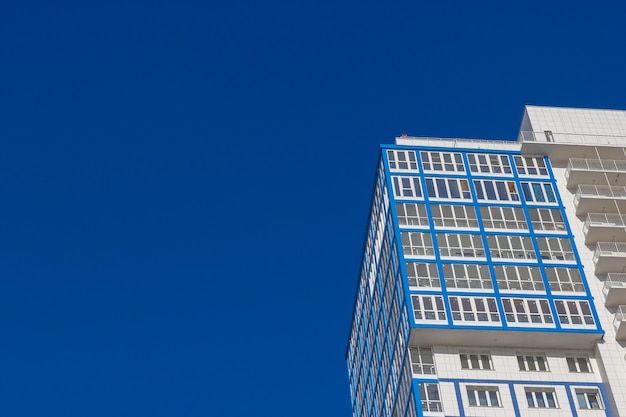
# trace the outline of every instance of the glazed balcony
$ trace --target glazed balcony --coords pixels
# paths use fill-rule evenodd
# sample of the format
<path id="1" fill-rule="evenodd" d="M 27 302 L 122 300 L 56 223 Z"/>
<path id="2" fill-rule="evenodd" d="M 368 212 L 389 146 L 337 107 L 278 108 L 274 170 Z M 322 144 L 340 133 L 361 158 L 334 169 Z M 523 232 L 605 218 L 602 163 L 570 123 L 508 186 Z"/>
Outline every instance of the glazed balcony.
<path id="1" fill-rule="evenodd" d="M 616 331 L 616 340 L 626 340 L 626 305 L 620 305 L 615 315 L 613 323 L 615 327 Z"/>
<path id="2" fill-rule="evenodd" d="M 595 265 L 595 275 L 602 275 L 610 273 L 624 272 L 624 268 L 626 267 L 626 243 L 622 242 L 598 242 L 594 254 L 593 261 Z"/>
<path id="3" fill-rule="evenodd" d="M 581 184 L 609 184 L 615 186 L 626 186 L 626 160 L 608 160 L 592 159 L 570 158 L 565 175 L 567 179 L 567 188 L 573 188 Z"/>
<path id="4" fill-rule="evenodd" d="M 577 215 L 584 215 L 588 213 L 609 213 L 626 212 L 626 186 L 592 185 L 579 185 L 576 192 L 574 200 Z"/>
<path id="5" fill-rule="evenodd" d="M 594 244 L 600 241 L 622 241 L 626 242 L 626 215 L 607 213 L 588 213 L 583 228 L 583 232 L 585 236 L 585 244 Z"/>
<path id="6" fill-rule="evenodd" d="M 605 306 L 610 307 L 615 307 L 621 305 L 626 305 L 626 273 L 609 273 L 604 283 L 603 292 L 605 296 Z"/>

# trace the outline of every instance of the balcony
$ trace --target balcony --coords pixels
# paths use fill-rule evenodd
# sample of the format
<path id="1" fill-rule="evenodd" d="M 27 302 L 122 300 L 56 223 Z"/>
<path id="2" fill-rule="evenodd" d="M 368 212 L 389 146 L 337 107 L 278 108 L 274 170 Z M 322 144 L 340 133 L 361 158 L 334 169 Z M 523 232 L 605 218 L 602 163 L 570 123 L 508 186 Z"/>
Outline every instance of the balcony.
<path id="1" fill-rule="evenodd" d="M 545 155 L 549 156 L 552 162 L 566 162 L 571 158 L 586 158 L 592 153 L 595 155 L 594 147 L 602 148 L 603 153 L 609 155 L 614 152 L 619 155 L 623 155 L 623 146 L 626 141 L 626 137 L 613 135 L 581 134 L 563 133 L 548 131 L 537 132 L 529 131 L 519 131 L 518 141 L 521 145 L 521 150 L 523 154 L 539 155 Z"/>
<path id="2" fill-rule="evenodd" d="M 610 160 L 570 158 L 565 175 L 567 179 L 567 188 L 573 188 L 581 184 L 609 184 L 613 186 L 626 186 L 626 160 Z"/>
<path id="3" fill-rule="evenodd" d="M 594 185 L 579 185 L 576 192 L 574 200 L 577 215 L 584 215 L 591 212 L 602 213 L 614 213 L 626 211 L 626 187 L 622 186 Z"/>
<path id="4" fill-rule="evenodd" d="M 616 331 L 616 340 L 626 340 L 626 305 L 620 305 L 616 313 L 613 321 Z"/>
<path id="5" fill-rule="evenodd" d="M 603 213 L 588 213 L 583 228 L 583 232 L 585 235 L 585 244 L 594 244 L 600 241 L 626 241 L 626 215 Z"/>
<path id="6" fill-rule="evenodd" d="M 626 267 L 626 243 L 622 242 L 598 242 L 594 254 L 593 261 L 595 265 L 595 275 L 602 275 L 614 272 L 623 272 Z"/>
<path id="7" fill-rule="evenodd" d="M 605 306 L 610 307 L 615 307 L 624 304 L 626 305 L 626 273 L 609 273 L 604 283 L 603 292 L 605 296 Z"/>

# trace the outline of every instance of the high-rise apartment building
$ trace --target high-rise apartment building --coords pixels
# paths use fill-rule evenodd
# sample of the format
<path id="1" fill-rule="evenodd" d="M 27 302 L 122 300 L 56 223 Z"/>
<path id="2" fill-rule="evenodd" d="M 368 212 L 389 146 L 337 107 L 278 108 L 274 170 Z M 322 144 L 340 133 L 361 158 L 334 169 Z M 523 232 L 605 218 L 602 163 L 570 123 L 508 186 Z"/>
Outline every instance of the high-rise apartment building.
<path id="1" fill-rule="evenodd" d="M 526 106 L 517 141 L 424 138 L 404 136 L 396 138 L 395 145 L 383 145 L 377 172 L 347 355 L 354 417 L 456 416 L 615 416 L 626 416 L 626 111 L 561 108 Z"/>

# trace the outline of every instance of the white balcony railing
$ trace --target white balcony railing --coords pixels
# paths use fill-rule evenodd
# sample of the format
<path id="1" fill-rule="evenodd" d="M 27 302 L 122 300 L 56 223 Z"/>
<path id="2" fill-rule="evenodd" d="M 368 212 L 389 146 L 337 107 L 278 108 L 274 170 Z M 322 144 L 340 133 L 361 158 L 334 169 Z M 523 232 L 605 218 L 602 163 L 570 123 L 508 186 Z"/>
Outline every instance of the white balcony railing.
<path id="1" fill-rule="evenodd" d="M 626 305 L 620 305 L 617 310 L 616 313 L 614 323 L 617 322 L 622 322 L 626 321 Z"/>
<path id="2" fill-rule="evenodd" d="M 626 160 L 603 160 L 593 159 L 571 158 L 568 163 L 567 172 L 575 170 L 578 171 L 590 171 L 613 172 L 622 172 L 626 173 Z"/>
<path id="3" fill-rule="evenodd" d="M 626 288 L 626 273 L 609 273 L 604 283 L 603 289 L 605 294 L 608 293 L 611 288 Z"/>
<path id="4" fill-rule="evenodd" d="M 617 310 L 613 322 L 613 324 L 616 330 L 616 340 L 626 340 L 626 305 L 620 305 Z"/>
<path id="5" fill-rule="evenodd" d="M 575 199 L 578 200 L 583 197 L 588 197 L 595 198 L 593 197 L 604 198 L 626 198 L 626 187 L 622 186 L 594 185 L 579 185 L 576 194 Z"/>
<path id="6" fill-rule="evenodd" d="M 523 142 L 540 142 L 547 143 L 568 144 L 592 146 L 594 145 L 607 146 L 615 146 L 622 147 L 626 140 L 626 136 L 616 135 L 603 135 L 583 134 L 561 133 L 549 131 L 534 132 L 532 131 L 521 131 L 518 137 L 518 141 Z"/>
<path id="7" fill-rule="evenodd" d="M 606 213 L 589 213 L 586 218 L 584 226 L 584 230 L 588 230 L 592 226 L 604 227 L 609 226 L 622 227 L 626 227 L 626 215 Z"/>
<path id="8" fill-rule="evenodd" d="M 605 256 L 626 256 L 626 243 L 622 242 L 598 242 L 596 246 L 595 253 L 594 257 Z"/>

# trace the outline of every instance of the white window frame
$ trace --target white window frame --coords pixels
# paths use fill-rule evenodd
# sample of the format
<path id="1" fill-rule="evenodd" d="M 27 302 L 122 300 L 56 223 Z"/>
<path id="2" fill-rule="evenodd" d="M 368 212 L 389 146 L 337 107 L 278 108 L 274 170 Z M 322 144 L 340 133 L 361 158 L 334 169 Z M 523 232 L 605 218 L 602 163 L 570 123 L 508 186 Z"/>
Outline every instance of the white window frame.
<path id="1" fill-rule="evenodd" d="M 438 233 L 436 236 L 439 253 L 442 258 L 485 258 L 485 251 L 482 240 L 482 236 L 479 234 L 465 234 L 443 233 Z"/>
<path id="2" fill-rule="evenodd" d="M 415 322 L 431 322 L 447 323 L 445 309 L 442 296 L 438 295 L 421 295 L 413 294 L 411 297 L 413 311 L 413 315 Z"/>
<path id="3" fill-rule="evenodd" d="M 423 412 L 438 413 L 443 413 L 443 410 L 441 398 L 439 391 L 438 384 L 434 383 L 419 382 L 418 386 L 420 394 L 421 406 Z"/>
<path id="4" fill-rule="evenodd" d="M 478 201 L 503 201 L 519 203 L 520 197 L 515 181 L 509 180 L 476 179 L 475 179 L 473 182 L 476 193 L 476 197 Z"/>
<path id="5" fill-rule="evenodd" d="M 601 410 L 605 409 L 604 406 L 602 396 L 598 388 L 575 388 L 574 393 L 577 400 L 578 408 L 588 410 Z"/>
<path id="6" fill-rule="evenodd" d="M 494 370 L 492 361 L 491 356 L 489 352 L 459 352 L 459 357 L 461 364 L 461 369 L 474 370 Z"/>
<path id="7" fill-rule="evenodd" d="M 423 195 L 421 186 L 420 177 L 416 176 L 392 176 L 393 189 L 394 193 L 394 197 L 397 199 L 418 199 L 423 200 Z"/>
<path id="8" fill-rule="evenodd" d="M 519 207 L 483 206 L 481 206 L 480 211 L 482 223 L 486 230 L 528 230 L 528 226 L 523 209 Z"/>
<path id="9" fill-rule="evenodd" d="M 560 233 L 566 233 L 566 228 L 562 213 L 559 209 L 553 208 L 529 208 L 529 218 L 534 230 L 543 233 L 549 233 L 553 232 Z"/>
<path id="10" fill-rule="evenodd" d="M 512 170 L 511 163 L 507 155 L 501 154 L 492 154 L 468 153 L 467 155 L 469 167 L 471 172 L 477 175 L 486 175 L 490 174 L 503 175 L 512 175 Z"/>
<path id="11" fill-rule="evenodd" d="M 527 402 L 529 408 L 560 408 L 557 400 L 556 393 L 554 388 L 538 387 L 525 387 L 525 391 Z"/>
<path id="12" fill-rule="evenodd" d="M 547 204 L 552 205 L 557 204 L 556 192 L 550 182 L 535 182 L 523 181 L 521 184 L 522 194 L 527 203 L 538 204 Z"/>
<path id="13" fill-rule="evenodd" d="M 452 321 L 456 324 L 500 324 L 500 317 L 497 305 L 496 299 L 492 297 L 478 297 L 456 296 L 450 296 L 448 299 L 452 317 Z"/>
<path id="14" fill-rule="evenodd" d="M 591 326 L 595 327 L 595 322 L 590 304 L 587 300 L 554 300 L 555 305 L 559 321 L 562 327 L 587 327 Z"/>
<path id="15" fill-rule="evenodd" d="M 571 241 L 569 237 L 545 237 L 541 236 L 536 238 L 539 252 L 541 259 L 545 262 L 560 262 L 575 263 L 576 260 Z"/>
<path id="16" fill-rule="evenodd" d="M 547 359 L 545 354 L 535 353 L 519 353 L 519 351 L 516 355 L 519 368 L 520 371 L 525 372 L 550 372 Z"/>
<path id="17" fill-rule="evenodd" d="M 430 223 L 428 218 L 425 204 L 411 203 L 398 203 L 395 204 L 399 227 L 428 227 Z"/>
<path id="18" fill-rule="evenodd" d="M 578 268 L 556 267 L 545 267 L 545 271 L 551 293 L 586 293 L 582 277 Z"/>
<path id="19" fill-rule="evenodd" d="M 474 229 L 478 229 L 479 225 L 474 206 L 464 205 L 432 204 L 431 209 L 432 223 L 436 229 L 455 228 Z"/>
<path id="20" fill-rule="evenodd" d="M 410 355 L 412 367 L 412 371 L 413 375 L 436 375 L 436 370 L 433 351 L 431 347 L 414 347 L 410 349 Z"/>
<path id="21" fill-rule="evenodd" d="M 425 232 L 403 232 L 400 233 L 403 246 L 403 252 L 406 257 L 412 257 L 416 256 L 421 257 L 434 257 L 434 250 L 431 233 Z"/>
<path id="22" fill-rule="evenodd" d="M 554 319 L 550 310 L 548 299 L 522 298 L 507 298 L 501 298 L 503 305 L 506 321 L 509 326 L 533 326 L 555 327 Z"/>
<path id="23" fill-rule="evenodd" d="M 420 155 L 422 162 L 422 170 L 425 172 L 448 172 L 461 173 L 466 171 L 461 153 L 451 152 L 427 151 L 421 151 Z"/>
<path id="24" fill-rule="evenodd" d="M 519 176 L 550 176 L 543 156 L 535 156 L 537 157 L 514 155 L 514 162 Z"/>
<path id="25" fill-rule="evenodd" d="M 500 398 L 499 389 L 497 386 L 481 386 L 467 385 L 466 390 L 470 407 L 501 407 L 502 402 Z"/>
<path id="26" fill-rule="evenodd" d="M 590 361 L 587 355 L 578 355 L 574 356 L 566 356 L 566 363 L 568 367 L 569 372 L 576 373 L 593 373 Z"/>
<path id="27" fill-rule="evenodd" d="M 487 235 L 487 244 L 492 259 L 494 260 L 508 262 L 518 262 L 521 260 L 536 261 L 536 255 L 531 236 L 491 235 Z"/>
<path id="28" fill-rule="evenodd" d="M 545 293 L 545 287 L 540 269 L 535 266 L 501 265 L 494 265 L 494 271 L 498 287 L 501 292 L 524 292 L 528 291 Z"/>
<path id="29" fill-rule="evenodd" d="M 425 191 L 430 200 L 454 201 L 455 200 L 471 200 L 471 193 L 469 187 L 469 183 L 467 179 L 459 178 L 425 177 L 426 187 Z"/>
<path id="30" fill-rule="evenodd" d="M 399 172 L 415 172 L 419 171 L 417 161 L 416 155 L 415 151 L 411 150 L 387 150 L 387 154 L 389 169 L 390 171 Z"/>
<path id="31" fill-rule="evenodd" d="M 410 287 L 415 288 L 441 288 L 441 285 L 438 272 L 438 268 L 436 263 L 406 262 L 407 279 Z"/>
<path id="32" fill-rule="evenodd" d="M 493 290 L 493 284 L 488 266 L 483 264 L 442 263 L 443 277 L 446 287 L 449 291 L 486 290 Z"/>

